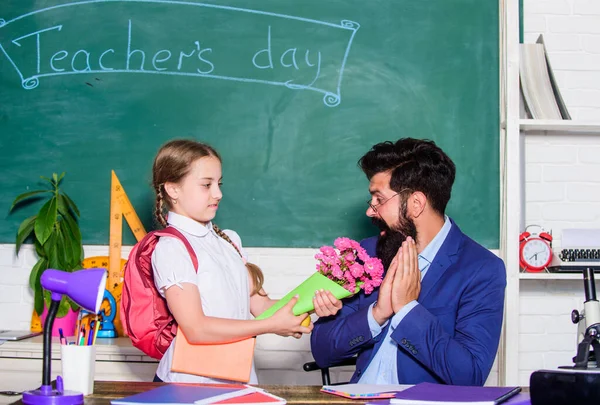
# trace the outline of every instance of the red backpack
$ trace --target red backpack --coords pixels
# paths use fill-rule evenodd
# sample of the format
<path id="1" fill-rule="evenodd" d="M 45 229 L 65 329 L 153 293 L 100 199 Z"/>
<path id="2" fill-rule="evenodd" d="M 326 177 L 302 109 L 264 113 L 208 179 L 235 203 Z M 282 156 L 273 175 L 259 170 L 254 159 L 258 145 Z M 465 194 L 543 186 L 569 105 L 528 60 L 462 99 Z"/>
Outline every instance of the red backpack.
<path id="1" fill-rule="evenodd" d="M 189 253 L 195 269 L 198 270 L 198 262 L 194 251 L 187 239 L 177 230 L 171 226 L 164 229 L 153 231 L 149 233 L 133 247 L 124 270 L 124 278 L 120 309 L 120 317 L 126 333 L 130 338 L 134 346 L 149 356 L 160 360 L 170 345 L 177 332 L 177 324 L 169 310 L 166 301 L 159 293 L 155 286 L 152 266 L 151 262 L 152 254 L 160 237 L 174 237 L 183 242 Z"/>

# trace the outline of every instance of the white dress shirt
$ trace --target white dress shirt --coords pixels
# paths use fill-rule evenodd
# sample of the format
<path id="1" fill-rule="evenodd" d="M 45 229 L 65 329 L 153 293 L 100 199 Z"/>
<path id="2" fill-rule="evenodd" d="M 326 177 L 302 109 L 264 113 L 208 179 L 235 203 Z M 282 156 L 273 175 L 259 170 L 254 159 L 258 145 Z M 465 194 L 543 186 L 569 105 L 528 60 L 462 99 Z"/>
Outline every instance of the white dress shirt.
<path id="1" fill-rule="evenodd" d="M 200 293 L 203 312 L 206 316 L 246 320 L 251 319 L 250 308 L 250 290 L 248 272 L 242 259 L 234 247 L 215 233 L 210 222 L 207 226 L 187 217 L 169 211 L 168 222 L 185 236 L 194 250 L 198 260 L 198 273 L 194 268 L 189 254 L 183 243 L 175 238 L 165 237 L 160 239 L 152 255 L 152 264 L 156 287 L 163 297 L 168 287 L 181 288 L 183 283 L 191 283 L 197 286 Z M 157 376 L 165 382 L 189 382 L 200 383 L 231 382 L 171 371 L 175 338 L 161 360 L 157 370 Z M 245 256 L 239 236 L 233 231 L 225 230 L 227 234 Z M 253 363 L 249 383 L 258 383 Z"/>

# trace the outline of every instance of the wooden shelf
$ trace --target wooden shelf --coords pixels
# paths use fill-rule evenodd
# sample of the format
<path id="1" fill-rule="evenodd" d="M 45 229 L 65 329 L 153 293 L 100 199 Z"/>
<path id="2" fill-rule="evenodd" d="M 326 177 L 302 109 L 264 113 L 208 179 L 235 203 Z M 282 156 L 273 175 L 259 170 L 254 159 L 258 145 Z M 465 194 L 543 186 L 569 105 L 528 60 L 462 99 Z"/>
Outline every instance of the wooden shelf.
<path id="1" fill-rule="evenodd" d="M 519 124 L 520 130 L 526 132 L 571 132 L 600 133 L 600 122 L 594 121 L 557 120 L 546 120 L 520 119 Z"/>
<path id="2" fill-rule="evenodd" d="M 540 273 L 529 273 L 519 272 L 519 279 L 524 280 L 581 280 L 583 283 L 583 275 L 580 273 L 548 273 L 544 272 Z"/>

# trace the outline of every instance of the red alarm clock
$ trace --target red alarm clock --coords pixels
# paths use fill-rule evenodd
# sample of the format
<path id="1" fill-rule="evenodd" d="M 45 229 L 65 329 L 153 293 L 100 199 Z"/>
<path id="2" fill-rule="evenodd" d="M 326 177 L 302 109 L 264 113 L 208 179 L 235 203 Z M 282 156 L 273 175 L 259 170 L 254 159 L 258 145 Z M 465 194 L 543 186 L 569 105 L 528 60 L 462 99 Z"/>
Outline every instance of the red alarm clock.
<path id="1" fill-rule="evenodd" d="M 552 246 L 551 248 L 552 237 L 550 233 L 546 232 L 540 227 L 541 231 L 539 234 L 527 232 L 528 226 L 525 231 L 519 236 L 520 244 L 519 257 L 520 265 L 526 272 L 540 272 L 547 268 L 551 262 L 553 257 Z"/>

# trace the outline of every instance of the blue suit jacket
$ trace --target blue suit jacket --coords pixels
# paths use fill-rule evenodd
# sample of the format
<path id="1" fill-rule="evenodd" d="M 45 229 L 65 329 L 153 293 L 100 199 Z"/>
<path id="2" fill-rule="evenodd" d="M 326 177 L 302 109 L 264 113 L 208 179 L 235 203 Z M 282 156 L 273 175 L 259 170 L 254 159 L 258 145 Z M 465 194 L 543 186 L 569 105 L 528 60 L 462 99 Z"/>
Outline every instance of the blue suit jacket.
<path id="1" fill-rule="evenodd" d="M 429 382 L 459 385 L 484 385 L 497 352 L 502 325 L 506 276 L 504 263 L 495 255 L 462 233 L 453 221 L 451 230 L 423 279 L 418 303 L 399 324 L 391 336 L 398 346 L 397 357 L 397 371 L 400 384 L 416 384 L 422 382 Z M 361 292 L 345 300 L 342 310 L 334 316 L 318 319 L 311 336 L 311 349 L 316 362 L 321 367 L 332 366 L 344 359 L 358 354 L 356 370 L 350 382 L 357 382 L 370 363 L 387 333 L 390 321 L 377 337 L 372 338 L 367 317 L 368 308 L 378 297 L 378 289 L 369 295 Z M 375 256 L 376 236 L 360 242 L 371 256 Z"/>

